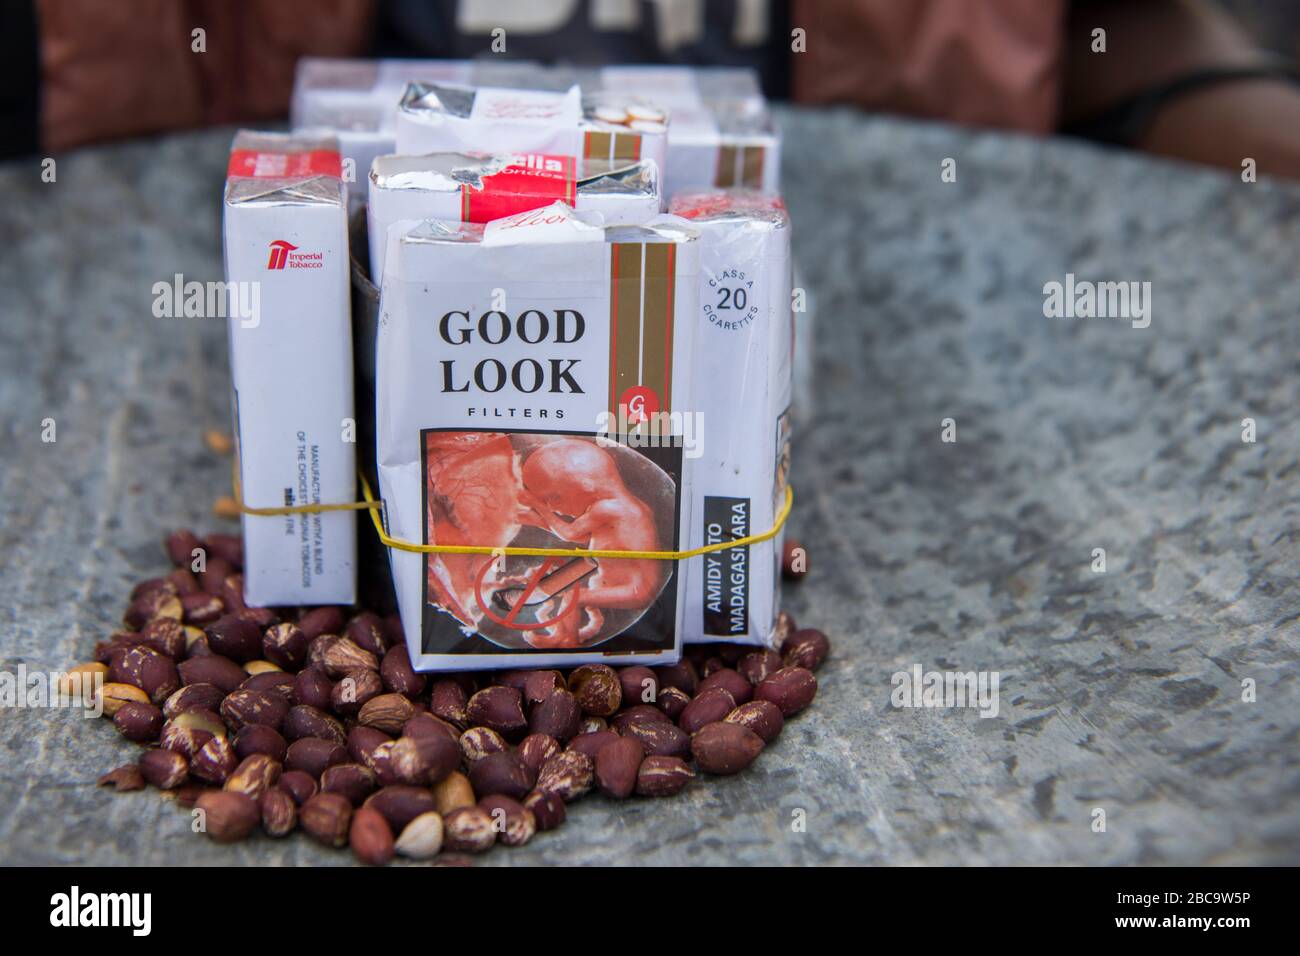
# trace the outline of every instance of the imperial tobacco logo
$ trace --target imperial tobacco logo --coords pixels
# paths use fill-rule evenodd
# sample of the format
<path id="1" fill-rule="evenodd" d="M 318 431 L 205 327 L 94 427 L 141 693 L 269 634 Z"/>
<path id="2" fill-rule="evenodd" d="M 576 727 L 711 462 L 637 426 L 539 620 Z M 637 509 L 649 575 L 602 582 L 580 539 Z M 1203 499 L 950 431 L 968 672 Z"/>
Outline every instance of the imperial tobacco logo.
<path id="1" fill-rule="evenodd" d="M 82 893 L 77 885 L 73 885 L 68 893 L 56 893 L 51 898 L 50 924 L 55 927 L 129 927 L 135 936 L 148 936 L 151 931 L 151 911 L 152 899 L 150 893 Z"/>
<path id="2" fill-rule="evenodd" d="M 288 255 L 290 251 L 295 251 L 298 247 L 284 240 L 275 240 L 270 243 L 270 255 L 267 266 L 268 270 L 283 270 L 288 262 Z"/>

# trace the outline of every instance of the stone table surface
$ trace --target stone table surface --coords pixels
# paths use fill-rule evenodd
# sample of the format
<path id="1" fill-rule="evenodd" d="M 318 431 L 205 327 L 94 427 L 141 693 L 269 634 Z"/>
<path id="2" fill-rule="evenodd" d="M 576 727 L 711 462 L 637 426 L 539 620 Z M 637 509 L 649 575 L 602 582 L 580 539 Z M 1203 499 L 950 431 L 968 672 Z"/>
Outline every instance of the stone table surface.
<path id="1" fill-rule="evenodd" d="M 785 179 L 802 279 L 815 305 L 815 407 L 803 410 L 793 475 L 798 496 L 792 527 L 810 550 L 813 573 L 785 595 L 799 621 L 825 628 L 835 642 L 817 700 L 744 775 L 697 781 L 676 801 L 584 799 L 561 830 L 481 858 L 483 864 L 1170 864 L 1300 862 L 1300 684 L 1297 680 L 1300 451 L 1299 188 L 1127 155 L 1064 140 L 1043 141 L 851 114 L 785 111 Z M 0 669 L 50 672 L 83 660 L 119 619 L 131 583 L 165 569 L 159 534 L 172 526 L 217 527 L 209 504 L 228 488 L 229 464 L 204 449 L 201 431 L 227 422 L 227 363 L 222 320 L 153 318 L 155 281 L 221 278 L 219 196 L 230 132 L 218 130 L 94 149 L 58 158 L 56 182 L 42 183 L 37 160 L 0 165 L 0 396 L 5 438 L 0 490 Z M 109 726 L 68 710 L 0 708 L 0 863 L 346 864 L 352 859 L 297 838 L 221 847 L 189 832 L 189 816 L 151 790 L 122 796 L 95 787 L 95 777 L 135 753 Z M 1044 318 L 1044 284 L 1070 274 L 1086 280 L 1151 282 L 1152 322 Z M 922 670 L 997 673 L 999 712 L 891 706 L 892 674 Z M 941 182 L 943 159 L 956 159 L 957 182 Z M 43 419 L 55 419 L 56 442 L 42 442 Z M 1255 420 L 1256 441 L 1243 442 L 1244 418 Z M 1092 570 L 1096 548 L 1105 549 L 1105 573 Z M 956 442 L 942 441 L 945 418 L 955 423 Z"/>

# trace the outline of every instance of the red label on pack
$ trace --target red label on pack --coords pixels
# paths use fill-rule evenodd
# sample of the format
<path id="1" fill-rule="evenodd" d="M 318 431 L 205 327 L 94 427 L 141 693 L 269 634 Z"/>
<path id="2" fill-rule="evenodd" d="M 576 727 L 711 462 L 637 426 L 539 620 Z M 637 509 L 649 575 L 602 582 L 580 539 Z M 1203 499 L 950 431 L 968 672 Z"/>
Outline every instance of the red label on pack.
<path id="1" fill-rule="evenodd" d="M 465 183 L 461 190 L 462 221 L 481 223 L 548 206 L 559 200 L 573 206 L 576 202 L 576 159 L 571 156 L 540 154 L 526 154 L 515 157 L 509 165 L 497 173 L 483 177 L 481 189 Z"/>
<path id="2" fill-rule="evenodd" d="M 744 190 L 733 191 L 705 190 L 694 193 L 679 193 L 672 198 L 669 208 L 670 214 L 689 219 L 703 218 L 730 212 L 758 215 L 768 211 L 785 211 L 785 205 L 781 197 Z"/>
<path id="3" fill-rule="evenodd" d="M 243 149 L 236 149 L 231 152 L 227 173 L 228 177 L 289 179 L 322 176 L 341 178 L 342 172 L 340 154 L 333 150 L 316 150 L 296 152 L 271 152 Z"/>

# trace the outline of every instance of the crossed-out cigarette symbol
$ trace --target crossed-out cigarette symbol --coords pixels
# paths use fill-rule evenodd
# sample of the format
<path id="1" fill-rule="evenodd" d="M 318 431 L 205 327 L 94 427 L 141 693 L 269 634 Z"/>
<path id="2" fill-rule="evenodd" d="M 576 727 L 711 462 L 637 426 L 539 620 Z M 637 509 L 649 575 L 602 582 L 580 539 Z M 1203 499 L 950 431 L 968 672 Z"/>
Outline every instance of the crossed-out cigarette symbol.
<path id="1" fill-rule="evenodd" d="M 598 569 L 598 564 L 590 558 L 566 559 L 552 556 L 546 558 L 529 573 L 522 586 L 501 589 L 493 592 L 491 600 L 484 600 L 482 588 L 488 571 L 495 567 L 496 561 L 486 563 L 480 571 L 476 583 L 476 599 L 485 616 L 501 626 L 513 629 L 532 631 L 554 626 L 572 611 L 579 591 L 578 584 Z M 529 623 L 520 623 L 517 618 L 524 609 L 542 604 L 562 593 L 560 608 L 553 618 Z M 492 605 L 504 606 L 505 615 L 495 614 Z"/>

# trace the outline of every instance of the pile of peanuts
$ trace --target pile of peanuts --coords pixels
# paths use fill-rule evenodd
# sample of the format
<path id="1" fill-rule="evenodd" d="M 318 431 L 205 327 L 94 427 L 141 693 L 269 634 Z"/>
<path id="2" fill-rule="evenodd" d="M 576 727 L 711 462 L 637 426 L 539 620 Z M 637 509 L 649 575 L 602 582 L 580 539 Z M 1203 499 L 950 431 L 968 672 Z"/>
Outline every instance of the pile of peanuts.
<path id="1" fill-rule="evenodd" d="M 386 864 L 395 854 L 456 864 L 499 843 L 514 847 L 564 822 L 567 804 L 596 789 L 610 799 L 675 796 L 699 773 L 730 774 L 744 770 L 817 693 L 816 671 L 830 651 L 827 636 L 780 615 L 781 651 L 726 644 L 689 646 L 681 662 L 664 667 L 587 665 L 572 669 L 422 675 L 412 669 L 398 617 L 332 607 L 253 609 L 242 602 L 242 545 L 237 536 L 176 531 L 165 542 L 174 570 L 134 587 L 122 629 L 94 647 L 94 661 L 72 670 L 99 683 L 105 713 L 123 736 L 148 748 L 137 761 L 105 774 L 99 782 L 125 792 L 151 785 L 165 791 L 195 815 L 194 829 L 221 843 L 239 841 L 259 827 L 268 837 L 284 837 L 299 828 L 324 845 L 350 848 L 364 864 Z"/>

